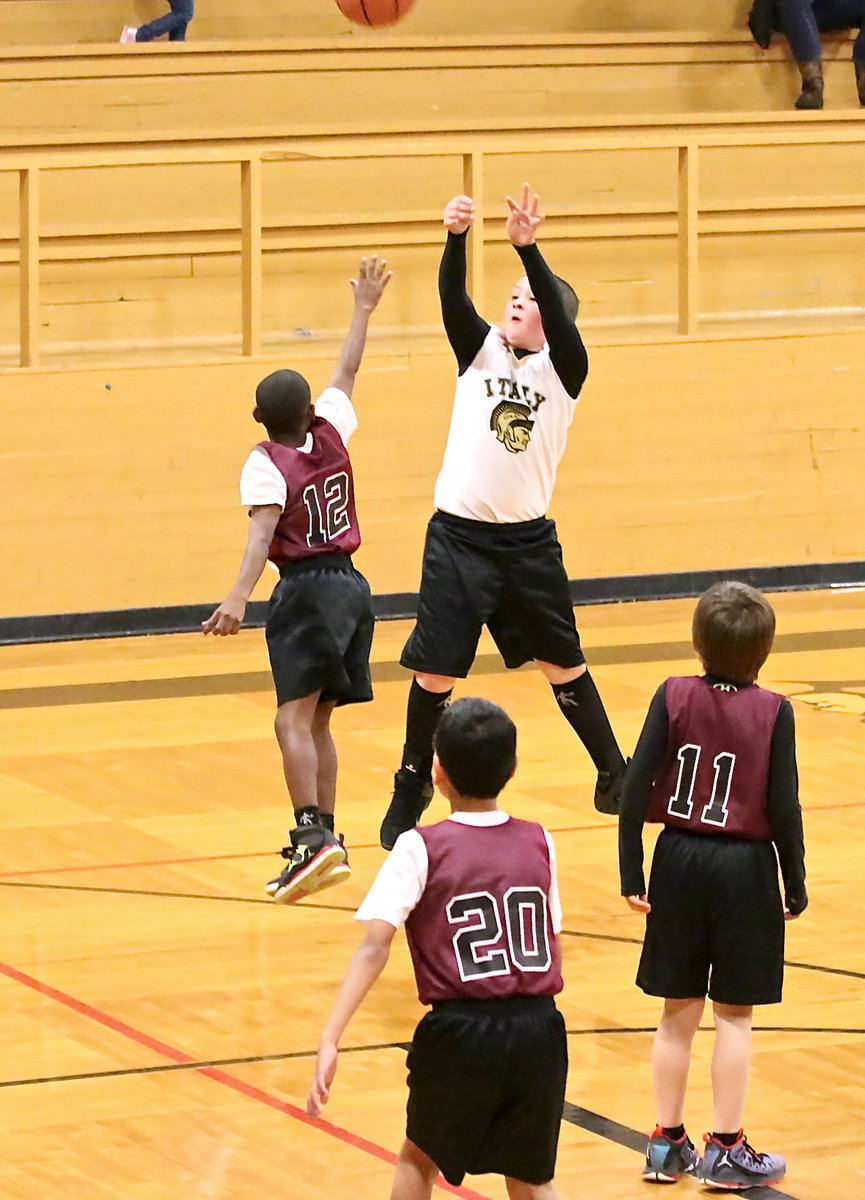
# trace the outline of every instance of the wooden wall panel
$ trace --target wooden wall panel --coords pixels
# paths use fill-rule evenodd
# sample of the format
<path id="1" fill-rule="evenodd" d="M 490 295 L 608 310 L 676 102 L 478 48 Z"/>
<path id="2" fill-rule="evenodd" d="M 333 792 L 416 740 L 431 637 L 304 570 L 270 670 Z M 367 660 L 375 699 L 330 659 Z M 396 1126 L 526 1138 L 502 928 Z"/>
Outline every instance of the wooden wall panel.
<path id="1" fill-rule="evenodd" d="M 840 334 L 596 347 L 553 503 L 572 577 L 860 559 L 864 509 L 865 448 L 860 431 L 865 365 L 864 335 Z M 240 365 L 11 372 L 3 378 L 4 472 L 0 485 L 0 543 L 5 568 L 0 579 L 0 616 L 216 601 L 231 583 L 245 538 L 246 519 L 237 502 L 237 475 L 247 450 L 258 438 L 249 414 L 254 384 L 277 363 L 265 360 Z M 448 352 L 420 347 L 392 351 L 378 335 L 372 340 L 356 396 L 363 423 L 352 446 L 366 542 L 359 559 L 377 593 L 416 589 L 422 539 L 449 418 L 453 369 Z M 315 389 L 326 384 L 330 364 L 318 347 L 299 346 L 288 362 L 307 372 Z"/>
<path id="2" fill-rule="evenodd" d="M 860 204 L 865 193 L 865 144 L 845 145 L 826 143 L 802 147 L 791 155 L 787 147 L 778 146 L 742 147 L 714 147 L 701 152 L 701 200 L 705 207 L 726 210 L 741 210 L 770 204 L 800 208 L 814 202 L 822 203 L 830 197 L 841 200 L 845 196 Z"/>
<path id="3" fill-rule="evenodd" d="M 861 263 L 865 254 L 865 229 L 835 230 L 821 233 L 769 234 L 759 236 L 706 238 L 702 246 L 702 306 L 704 312 L 748 319 L 751 315 L 810 314 L 817 318 L 846 314 L 859 319 L 865 309 L 865 281 L 861 271 L 850 270 L 852 263 Z"/>
<path id="4" fill-rule="evenodd" d="M 45 262 L 42 271 L 41 337 L 46 364 L 75 365 L 86 357 L 116 364 L 164 361 L 164 353 L 195 358 L 233 355 L 239 348 L 241 306 L 239 253 L 181 252 L 144 258 Z M 865 212 L 857 229 L 713 234 L 700 239 L 700 309 L 705 329 L 747 333 L 758 319 L 761 333 L 786 322 L 810 331 L 816 321 L 858 321 L 865 307 L 865 284 L 860 267 L 865 251 Z M 409 230 L 370 226 L 345 230 L 343 247 L 270 251 L 264 257 L 264 338 L 269 347 L 333 340 L 343 327 L 350 298 L 347 284 L 362 253 L 377 251 L 387 256 L 397 275 L 381 325 L 398 344 L 439 331 L 436 273 L 442 244 L 438 222 L 429 221 Z M 544 250 L 555 271 L 572 282 L 581 298 L 581 325 L 592 340 L 626 338 L 675 329 L 676 295 L 676 248 L 669 217 L 659 228 L 671 231 L 664 236 L 629 236 L 626 222 L 619 237 L 586 237 L 586 220 L 550 220 L 544 231 Z M 499 232 L 487 248 L 485 295 L 477 297 L 478 307 L 496 320 L 522 266 Z M 0 366 L 17 362 L 18 269 L 0 264 Z M 237 237 L 225 237 L 225 246 L 237 246 Z M 304 239 L 315 242 L 314 229 Z"/>

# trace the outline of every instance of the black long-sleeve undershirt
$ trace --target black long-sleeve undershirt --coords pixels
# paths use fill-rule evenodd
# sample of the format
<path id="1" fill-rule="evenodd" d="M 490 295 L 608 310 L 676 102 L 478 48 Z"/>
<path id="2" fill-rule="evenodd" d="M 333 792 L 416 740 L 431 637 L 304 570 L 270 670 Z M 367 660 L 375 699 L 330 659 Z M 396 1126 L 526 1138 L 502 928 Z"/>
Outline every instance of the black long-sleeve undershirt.
<path id="1" fill-rule="evenodd" d="M 579 393 L 588 374 L 588 356 L 580 334 L 572 319 L 567 314 L 556 277 L 544 259 L 538 246 L 534 244 L 524 247 L 515 247 L 525 269 L 528 281 L 539 310 L 546 340 L 549 347 L 551 362 L 561 382 L 570 396 L 575 398 Z"/>
<path id="2" fill-rule="evenodd" d="M 801 809 L 799 804 L 793 709 L 786 698 L 779 707 L 771 743 L 767 806 L 770 831 L 778 856 L 784 888 L 786 908 L 794 915 L 801 913 L 808 903 L 805 885 L 804 846 Z M 661 684 L 652 700 L 638 743 L 628 768 L 621 803 L 619 822 L 619 854 L 621 894 L 627 896 L 646 895 L 642 833 L 654 778 L 666 755 L 668 743 L 668 719 L 665 696 L 665 684 Z"/>
<path id="3" fill-rule="evenodd" d="M 491 327 L 477 312 L 466 288 L 467 269 L 466 254 L 467 231 L 462 234 L 448 233 L 439 269 L 438 286 L 444 328 L 458 365 L 458 372 L 461 376 L 475 359 Z"/>
<path id="4" fill-rule="evenodd" d="M 785 892 L 786 907 L 796 916 L 803 911 L 808 904 L 805 883 L 804 840 L 801 809 L 798 798 L 798 774 L 795 747 L 795 731 L 793 710 L 790 701 L 785 699 L 779 708 L 771 744 L 767 805 L 769 825 L 778 856 Z"/>
<path id="5" fill-rule="evenodd" d="M 553 367 L 569 395 L 576 398 L 588 374 L 588 356 L 579 332 L 566 312 L 556 278 L 545 261 L 537 245 L 516 247 L 538 307 Z M 466 234 L 448 234 L 439 269 L 439 291 L 444 327 L 457 361 L 459 374 L 463 374 L 475 359 L 491 326 L 478 314 L 466 289 Z M 531 351 L 514 351 L 520 356 Z"/>

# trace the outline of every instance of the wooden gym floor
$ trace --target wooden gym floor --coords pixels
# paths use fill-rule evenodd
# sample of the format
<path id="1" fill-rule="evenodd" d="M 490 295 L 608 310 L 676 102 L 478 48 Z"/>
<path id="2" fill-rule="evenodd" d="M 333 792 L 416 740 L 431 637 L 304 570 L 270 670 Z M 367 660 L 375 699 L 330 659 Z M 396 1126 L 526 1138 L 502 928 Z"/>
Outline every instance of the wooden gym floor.
<path id="1" fill-rule="evenodd" d="M 362 1200 L 386 1196 L 403 1129 L 404 1049 L 419 1013 L 401 938 L 385 975 L 348 1032 L 326 1124 L 312 1125 L 301 1114 L 320 1026 L 359 932 L 351 914 L 383 858 L 376 833 L 400 747 L 406 678 L 395 664 L 406 626 L 379 625 L 375 650 L 376 702 L 336 714 L 342 765 L 338 828 L 346 832 L 354 874 L 349 883 L 289 909 L 275 906 L 262 894 L 289 818 L 271 731 L 272 701 L 262 634 L 252 630 L 225 644 L 187 636 L 0 649 L 0 819 L 4 832 L 0 887 L 5 913 L 0 961 L 0 1116 L 6 1138 L 0 1175 L 4 1200 L 88 1200 L 269 1199 L 287 1189 L 294 1200 L 350 1195 Z M 762 682 L 794 696 L 812 908 L 789 928 L 785 1003 L 758 1013 L 748 1130 L 757 1146 L 788 1155 L 791 1169 L 774 1195 L 802 1200 L 862 1200 L 865 1194 L 861 1115 L 865 1108 L 865 935 L 862 931 L 865 591 L 778 595 L 779 637 Z M 591 810 L 592 769 L 535 672 L 504 673 L 487 645 L 462 692 L 494 697 L 513 713 L 520 731 L 520 768 L 505 796 L 511 812 L 540 819 L 556 834 L 565 917 L 565 1012 L 572 1061 L 557 1177 L 563 1197 L 631 1198 L 640 1194 L 640 1156 L 653 1116 L 647 1058 L 658 1005 L 633 987 L 641 925 L 618 898 L 614 822 Z M 584 608 L 577 615 L 593 669 L 624 747 L 632 748 L 653 689 L 667 674 L 690 671 L 690 601 Z M 710 1121 L 709 1032 L 698 1034 L 687 1117 L 696 1139 Z M 457 1194 L 502 1200 L 502 1181 L 483 1175 Z"/>

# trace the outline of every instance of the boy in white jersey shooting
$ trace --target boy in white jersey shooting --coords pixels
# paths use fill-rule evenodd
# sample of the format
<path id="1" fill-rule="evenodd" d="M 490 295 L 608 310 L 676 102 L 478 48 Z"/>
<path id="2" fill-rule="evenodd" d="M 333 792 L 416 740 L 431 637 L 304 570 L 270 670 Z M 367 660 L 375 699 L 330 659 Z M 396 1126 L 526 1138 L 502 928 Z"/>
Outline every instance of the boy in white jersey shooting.
<path id="1" fill-rule="evenodd" d="M 339 1041 L 349 1021 L 386 965 L 395 932 L 404 922 L 420 1001 L 432 1006 L 415 1031 L 407 1062 L 410 1075 L 405 1139 L 399 1157 L 390 1200 L 426 1200 L 440 1171 L 451 1185 L 459 1186 L 466 1174 L 503 1174 L 511 1200 L 558 1200 L 553 1181 L 567 1070 L 567 1043 L 564 1024 L 553 998 L 562 988 L 558 938 L 561 916 L 552 839 L 539 824 L 510 818 L 497 807 L 497 797 L 516 767 L 516 729 L 505 712 L 487 700 L 464 698 L 452 705 L 439 721 L 432 772 L 435 784 L 451 806 L 451 818 L 401 835 L 356 915 L 366 923 L 366 935 L 351 961 L 321 1039 L 306 1112 L 319 1117 L 335 1076 Z"/>
<path id="2" fill-rule="evenodd" d="M 459 367 L 450 433 L 434 496 L 436 510 L 427 530 L 416 624 L 400 661 L 415 673 L 408 700 L 405 744 L 392 799 L 379 832 L 382 846 L 391 850 L 399 834 L 415 825 L 432 796 L 430 773 L 434 730 L 457 679 L 467 677 L 485 624 L 509 669 L 533 660 L 552 687 L 560 709 L 583 742 L 598 772 L 594 801 L 599 812 L 616 813 L 625 763 L 581 649 L 555 525 L 546 515 L 578 396 L 588 372 L 587 354 L 575 322 L 579 303 L 571 287 L 552 273 L 535 242 L 542 219 L 538 200 L 525 184 L 520 204 L 509 198 L 506 231 L 526 271 L 513 288 L 501 328 L 489 324 L 476 311 L 466 289 L 466 237 L 475 215 L 472 199 L 462 195 L 450 200 L 443 215 L 447 238 L 438 278 L 444 326 Z"/>

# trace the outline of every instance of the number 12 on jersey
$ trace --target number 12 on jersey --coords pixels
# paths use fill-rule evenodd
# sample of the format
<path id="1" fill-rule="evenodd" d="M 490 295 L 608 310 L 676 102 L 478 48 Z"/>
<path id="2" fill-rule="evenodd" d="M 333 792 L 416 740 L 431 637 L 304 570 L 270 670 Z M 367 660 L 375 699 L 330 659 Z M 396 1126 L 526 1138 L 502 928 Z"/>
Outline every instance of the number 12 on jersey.
<path id="1" fill-rule="evenodd" d="M 736 757 L 732 752 L 721 752 L 713 759 L 714 775 L 711 795 L 699 818 L 702 823 L 721 827 L 725 826 L 728 818 L 728 803 Z M 679 770 L 676 791 L 669 799 L 667 810 L 670 814 L 687 820 L 691 818 L 694 806 L 693 794 L 697 770 L 703 747 L 695 744 L 686 744 L 678 750 Z"/>
<path id="2" fill-rule="evenodd" d="M 309 520 L 307 543 L 310 547 L 332 541 L 350 528 L 351 522 L 347 510 L 349 499 L 349 480 L 346 472 L 342 471 L 326 477 L 323 483 L 311 483 L 303 490 L 303 500 L 307 510 Z"/>

